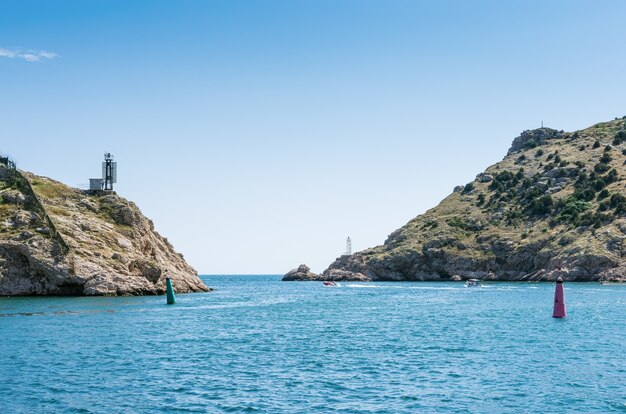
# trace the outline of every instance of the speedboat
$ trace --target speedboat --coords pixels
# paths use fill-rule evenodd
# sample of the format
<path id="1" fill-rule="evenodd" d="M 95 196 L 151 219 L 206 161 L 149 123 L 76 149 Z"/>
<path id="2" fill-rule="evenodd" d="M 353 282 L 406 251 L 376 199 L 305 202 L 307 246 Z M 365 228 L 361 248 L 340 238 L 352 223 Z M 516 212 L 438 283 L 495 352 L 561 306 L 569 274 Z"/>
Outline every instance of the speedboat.
<path id="1" fill-rule="evenodd" d="M 322 283 L 326 286 L 331 287 L 335 287 L 338 285 L 333 281 L 325 281 Z"/>
<path id="2" fill-rule="evenodd" d="M 466 282 L 465 287 L 481 287 L 482 285 L 479 279 L 468 279 Z"/>

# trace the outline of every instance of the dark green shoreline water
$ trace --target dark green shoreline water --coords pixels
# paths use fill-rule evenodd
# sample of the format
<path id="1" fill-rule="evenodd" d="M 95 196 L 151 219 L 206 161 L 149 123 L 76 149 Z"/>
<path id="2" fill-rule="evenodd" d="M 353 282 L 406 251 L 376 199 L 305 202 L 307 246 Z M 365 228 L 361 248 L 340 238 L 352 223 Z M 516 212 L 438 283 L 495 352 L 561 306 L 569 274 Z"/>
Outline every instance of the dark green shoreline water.
<path id="1" fill-rule="evenodd" d="M 0 298 L 0 382 L 2 413 L 128 413 L 229 412 L 306 413 L 523 412 L 626 412 L 626 286 L 605 286 L 589 283 L 566 283 L 567 320 L 551 319 L 554 285 L 547 283 L 494 283 L 478 289 L 464 288 L 462 283 L 340 283 L 340 288 L 328 288 L 317 282 L 280 282 L 280 276 L 204 276 L 213 293 L 179 295 L 177 305 L 165 306 L 165 297 L 33 298 Z"/>

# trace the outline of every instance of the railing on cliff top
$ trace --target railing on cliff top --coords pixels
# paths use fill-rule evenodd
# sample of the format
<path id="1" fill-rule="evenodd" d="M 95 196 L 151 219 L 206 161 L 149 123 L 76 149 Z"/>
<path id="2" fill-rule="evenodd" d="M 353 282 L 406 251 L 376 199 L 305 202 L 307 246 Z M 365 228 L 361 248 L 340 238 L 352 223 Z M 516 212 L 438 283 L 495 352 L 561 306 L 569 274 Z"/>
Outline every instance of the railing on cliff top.
<path id="1" fill-rule="evenodd" d="M 16 167 L 16 163 L 7 156 L 0 156 L 0 166 L 2 166 L 9 170 L 11 176 L 11 180 L 16 178 L 16 173 L 17 169 Z"/>
<path id="2" fill-rule="evenodd" d="M 22 187 L 22 190 L 31 197 L 34 208 L 41 216 L 51 230 L 51 235 L 58 243 L 63 253 L 66 254 L 70 251 L 70 247 L 56 227 L 53 221 L 47 212 L 39 198 L 36 194 L 29 180 L 20 171 L 15 168 L 15 163 L 13 163 L 13 168 L 16 180 L 16 184 Z M 0 164 L 4 159 L 0 157 Z M 3 163 L 4 165 L 8 167 L 8 163 Z"/>
<path id="3" fill-rule="evenodd" d="M 14 161 L 12 160 L 7 156 L 0 156 L 0 164 L 5 166 L 10 169 L 15 170 L 16 170 L 16 165 Z"/>

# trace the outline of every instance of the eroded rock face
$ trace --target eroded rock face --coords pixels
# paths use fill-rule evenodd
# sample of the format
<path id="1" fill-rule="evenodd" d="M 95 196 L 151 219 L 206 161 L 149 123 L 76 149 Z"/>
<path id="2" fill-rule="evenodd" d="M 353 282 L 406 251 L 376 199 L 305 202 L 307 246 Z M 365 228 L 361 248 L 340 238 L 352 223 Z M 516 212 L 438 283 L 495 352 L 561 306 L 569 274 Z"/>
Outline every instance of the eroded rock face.
<path id="1" fill-rule="evenodd" d="M 0 181 L 0 245 L 0 295 L 144 295 L 165 293 L 165 277 L 169 275 L 177 293 L 210 291 L 195 272 L 167 240 L 154 231 L 153 223 L 144 216 L 136 205 L 112 193 L 97 195 L 74 189 L 47 178 L 21 172 L 17 184 Z"/>
<path id="2" fill-rule="evenodd" d="M 310 268 L 304 264 L 301 264 L 298 268 L 290 270 L 291 271 L 287 272 L 283 278 L 283 280 L 289 281 L 300 280 L 302 281 L 307 280 L 316 280 L 318 277 L 318 275 L 310 271 Z"/>
<path id="3" fill-rule="evenodd" d="M 360 281 L 364 280 L 385 281 L 451 281 L 475 278 L 486 280 L 501 281 L 554 281 L 560 276 L 566 281 L 626 281 L 626 267 L 610 258 L 603 255 L 586 254 L 563 256 L 555 252 L 555 256 L 549 253 L 543 254 L 537 250 L 510 251 L 506 250 L 489 250 L 495 257 L 479 259 L 467 257 L 441 248 L 435 252 L 430 251 L 426 254 L 417 252 L 411 255 L 386 254 L 383 258 L 377 257 L 377 253 L 361 252 L 342 260 L 335 261 L 317 280 L 349 280 Z"/>
<path id="4" fill-rule="evenodd" d="M 348 270 L 338 269 L 327 269 L 322 275 L 324 280 L 333 281 L 370 281 L 371 279 L 367 276 L 361 273 L 357 272 L 353 272 Z"/>
<path id="5" fill-rule="evenodd" d="M 59 251 L 51 241 L 41 236 L 33 236 L 27 242 L 9 241 L 0 241 L 0 295 L 41 295 L 46 294 L 67 295 L 76 294 L 77 290 L 69 263 L 61 256 Z"/>
<path id="6" fill-rule="evenodd" d="M 517 151 L 527 148 L 534 148 L 537 146 L 542 145 L 548 140 L 557 138 L 561 136 L 562 132 L 549 128 L 540 128 L 538 129 L 523 131 L 519 137 L 515 138 L 508 152 L 509 155 Z"/>

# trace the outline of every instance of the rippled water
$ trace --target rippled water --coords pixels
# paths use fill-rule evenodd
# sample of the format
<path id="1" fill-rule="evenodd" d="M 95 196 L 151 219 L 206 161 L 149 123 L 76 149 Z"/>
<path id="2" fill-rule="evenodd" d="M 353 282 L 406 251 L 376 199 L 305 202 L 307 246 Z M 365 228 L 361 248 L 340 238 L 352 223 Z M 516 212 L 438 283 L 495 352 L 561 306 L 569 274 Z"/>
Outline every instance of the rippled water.
<path id="1" fill-rule="evenodd" d="M 626 286 L 603 286 L 595 284 L 566 284 L 567 320 L 552 319 L 553 284 L 493 284 L 480 288 L 465 288 L 459 283 L 343 283 L 337 288 L 328 288 L 317 282 L 281 282 L 277 276 L 214 276 L 204 278 L 217 291 L 205 294 L 179 295 L 177 305 L 166 306 L 164 297 L 81 298 L 0 298 L 0 413 L 129 413 L 228 412 L 304 413 L 527 412 L 626 412 Z"/>

